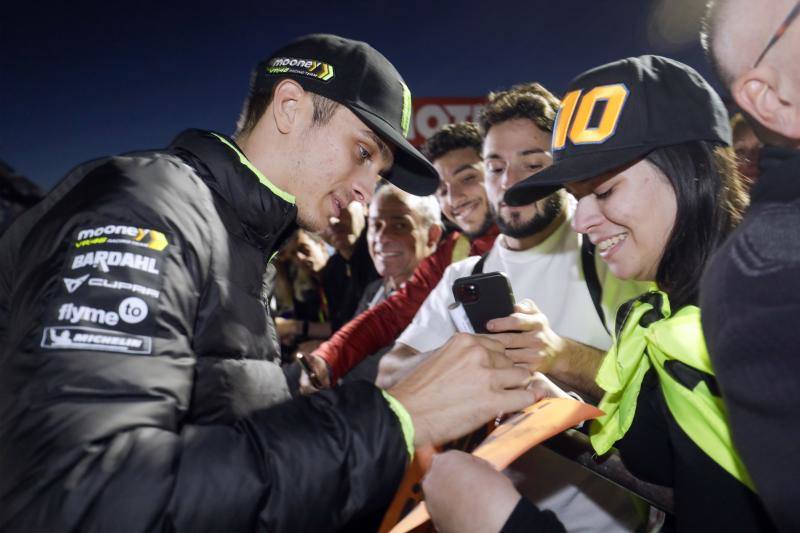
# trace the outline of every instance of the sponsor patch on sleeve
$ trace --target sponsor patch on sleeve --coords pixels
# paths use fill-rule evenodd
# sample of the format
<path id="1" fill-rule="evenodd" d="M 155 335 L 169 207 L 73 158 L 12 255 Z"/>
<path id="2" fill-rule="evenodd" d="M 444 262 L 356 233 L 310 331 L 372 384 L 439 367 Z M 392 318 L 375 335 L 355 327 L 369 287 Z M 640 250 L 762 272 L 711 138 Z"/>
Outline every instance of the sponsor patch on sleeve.
<path id="1" fill-rule="evenodd" d="M 132 354 L 152 354 L 156 322 L 156 315 L 162 295 L 163 268 L 168 256 L 169 241 L 165 233 L 154 229 L 115 224 L 80 228 L 75 231 L 61 273 L 61 281 L 57 295 L 51 302 L 40 345 L 44 349 L 101 351 Z"/>
<path id="2" fill-rule="evenodd" d="M 169 244 L 165 234 L 157 230 L 124 225 L 108 225 L 104 226 L 87 227 L 77 230 L 74 244 L 74 248 L 85 248 L 105 244 L 123 244 L 155 250 L 160 252 L 165 250 Z"/>
<path id="3" fill-rule="evenodd" d="M 152 350 L 152 337 L 127 334 L 112 330 L 79 326 L 74 327 L 52 326 L 44 328 L 41 346 L 48 349 L 94 350 L 133 354 L 150 354 Z"/>

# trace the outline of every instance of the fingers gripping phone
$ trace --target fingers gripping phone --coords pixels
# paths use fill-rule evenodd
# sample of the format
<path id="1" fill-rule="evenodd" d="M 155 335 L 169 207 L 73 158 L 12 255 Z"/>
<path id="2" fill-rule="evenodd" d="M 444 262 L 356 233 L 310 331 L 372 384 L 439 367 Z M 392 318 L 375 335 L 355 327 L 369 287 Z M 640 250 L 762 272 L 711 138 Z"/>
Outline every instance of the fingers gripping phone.
<path id="1" fill-rule="evenodd" d="M 478 274 L 460 278 L 455 280 L 452 287 L 454 298 L 463 308 L 475 333 L 490 333 L 486 328 L 486 323 L 492 319 L 510 316 L 514 311 L 514 295 L 507 277 L 504 273 L 498 272 Z"/>

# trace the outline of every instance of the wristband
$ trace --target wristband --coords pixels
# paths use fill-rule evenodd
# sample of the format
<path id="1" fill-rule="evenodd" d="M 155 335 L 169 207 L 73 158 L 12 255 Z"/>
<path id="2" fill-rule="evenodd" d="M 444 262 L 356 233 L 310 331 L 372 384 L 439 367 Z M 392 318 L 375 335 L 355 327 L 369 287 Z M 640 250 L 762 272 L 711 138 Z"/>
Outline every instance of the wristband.
<path id="1" fill-rule="evenodd" d="M 381 390 L 382 395 L 389 405 L 390 408 L 398 418 L 401 428 L 409 456 L 409 461 L 413 460 L 414 454 L 414 447 L 415 429 L 410 415 L 403 405 L 399 401 L 384 390 Z"/>

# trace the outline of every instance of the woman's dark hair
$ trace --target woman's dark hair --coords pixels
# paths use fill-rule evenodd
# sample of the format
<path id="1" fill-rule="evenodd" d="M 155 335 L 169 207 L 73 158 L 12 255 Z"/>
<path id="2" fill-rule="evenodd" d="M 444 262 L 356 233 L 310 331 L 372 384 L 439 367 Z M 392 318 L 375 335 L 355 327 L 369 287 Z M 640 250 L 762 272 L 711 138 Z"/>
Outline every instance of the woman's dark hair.
<path id="1" fill-rule="evenodd" d="M 675 224 L 670 235 L 657 270 L 656 281 L 660 289 L 669 295 L 671 307 L 676 310 L 686 305 L 696 305 L 698 301 L 698 288 L 703 269 L 713 253 L 722 243 L 734 227 L 740 222 L 749 200 L 742 181 L 736 169 L 735 157 L 731 148 L 707 141 L 692 141 L 686 143 L 658 148 L 644 158 L 658 168 L 671 183 L 676 196 L 677 210 Z"/>

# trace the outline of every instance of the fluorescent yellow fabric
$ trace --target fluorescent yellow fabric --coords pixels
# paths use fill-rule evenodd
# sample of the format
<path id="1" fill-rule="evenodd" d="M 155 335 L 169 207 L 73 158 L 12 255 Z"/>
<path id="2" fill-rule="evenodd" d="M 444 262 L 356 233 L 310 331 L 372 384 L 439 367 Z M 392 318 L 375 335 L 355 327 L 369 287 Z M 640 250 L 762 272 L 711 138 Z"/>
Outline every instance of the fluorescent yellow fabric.
<path id="1" fill-rule="evenodd" d="M 385 391 L 383 389 L 381 392 L 392 410 L 398 418 L 400 422 L 409 455 L 409 460 L 413 460 L 414 454 L 414 445 L 415 431 L 412 420 L 410 415 L 403 405 L 395 398 Z"/>
<path id="2" fill-rule="evenodd" d="M 701 381 L 691 390 L 676 380 L 665 368 L 665 362 L 675 360 L 712 376 L 713 372 L 702 332 L 699 307 L 687 305 L 672 315 L 666 294 L 654 291 L 639 297 L 629 305 L 626 316 L 621 317 L 622 327 L 617 329 L 617 338 L 601 365 L 597 378 L 598 385 L 606 392 L 599 406 L 605 413 L 592 427 L 591 442 L 597 453 L 603 454 L 625 435 L 632 423 L 643 378 L 651 367 L 655 368 L 668 407 L 680 427 L 702 450 L 725 470 L 752 489 L 753 485 L 733 445 L 725 407 L 720 398 L 711 393 L 706 382 Z"/>
<path id="3" fill-rule="evenodd" d="M 216 137 L 235 152 L 239 158 L 241 163 L 253 172 L 262 184 L 268 188 L 272 193 L 278 196 L 287 202 L 294 205 L 297 202 L 295 196 L 281 189 L 273 183 L 267 178 L 247 159 L 243 153 L 238 150 L 235 146 L 222 136 L 212 133 Z"/>
<path id="4" fill-rule="evenodd" d="M 451 264 L 462 260 L 469 256 L 470 249 L 471 245 L 467 236 L 463 234 L 460 234 L 455 244 L 452 255 Z"/>

